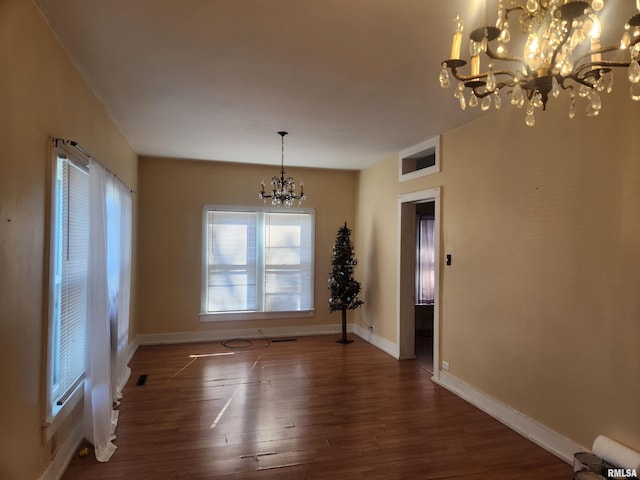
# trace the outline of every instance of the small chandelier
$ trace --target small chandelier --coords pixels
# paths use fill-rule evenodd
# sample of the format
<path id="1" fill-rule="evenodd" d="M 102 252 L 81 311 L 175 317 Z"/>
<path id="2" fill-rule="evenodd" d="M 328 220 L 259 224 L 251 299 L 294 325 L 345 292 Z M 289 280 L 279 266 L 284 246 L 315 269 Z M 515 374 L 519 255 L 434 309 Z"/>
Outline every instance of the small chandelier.
<path id="1" fill-rule="evenodd" d="M 272 198 L 272 205 L 277 206 L 282 205 L 286 207 L 291 207 L 296 199 L 300 206 L 307 197 L 303 190 L 303 182 L 300 183 L 300 194 L 296 194 L 296 186 L 293 177 L 290 176 L 285 178 L 284 159 L 284 136 L 289 133 L 285 131 L 276 132 L 281 136 L 281 166 L 280 177 L 274 176 L 271 180 L 272 189 L 270 194 L 265 193 L 265 182 L 262 178 L 261 185 L 261 190 L 258 197 L 266 203 L 268 198 Z"/>
<path id="2" fill-rule="evenodd" d="M 510 95 L 510 103 L 518 108 L 526 107 L 525 123 L 529 126 L 535 125 L 535 108 L 545 109 L 550 95 L 556 99 L 562 90 L 569 90 L 570 102 L 569 117 L 574 118 L 576 110 L 576 96 L 587 100 L 586 116 L 597 116 L 602 108 L 600 93 L 612 91 L 614 67 L 627 67 L 631 99 L 640 102 L 640 14 L 636 13 L 624 26 L 620 44 L 602 47 L 600 43 L 601 26 L 598 14 L 604 6 L 604 0 L 577 1 L 571 0 L 498 0 L 498 14 L 495 26 L 481 26 L 470 33 L 470 75 L 465 75 L 458 70 L 468 63 L 460 57 L 463 26 L 459 13 L 454 20 L 455 27 L 450 58 L 442 62 L 442 70 L 439 78 L 441 87 L 448 88 L 451 84 L 449 70 L 458 83 L 453 96 L 459 100 L 461 108 L 481 106 L 481 110 L 487 110 L 493 105 L 498 110 L 502 104 L 500 92 L 505 91 Z M 524 50 L 520 56 L 509 52 L 508 47 L 511 38 L 510 21 L 519 25 L 524 37 Z M 483 52 L 490 59 L 485 72 L 480 71 L 480 56 Z M 612 52 L 621 52 L 624 61 L 605 60 Z M 471 91 L 468 101 L 465 97 L 465 87 Z M 636 0 L 636 7 L 640 12 L 640 0 Z"/>

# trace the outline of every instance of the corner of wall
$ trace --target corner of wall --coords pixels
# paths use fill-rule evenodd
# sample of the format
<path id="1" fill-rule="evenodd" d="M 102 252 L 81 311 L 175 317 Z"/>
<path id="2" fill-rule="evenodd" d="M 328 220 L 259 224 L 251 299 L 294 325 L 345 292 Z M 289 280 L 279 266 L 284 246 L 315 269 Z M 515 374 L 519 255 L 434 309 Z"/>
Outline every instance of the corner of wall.
<path id="1" fill-rule="evenodd" d="M 364 340 L 396 359 L 400 359 L 399 354 L 399 349 L 397 344 L 389 341 L 384 338 L 377 335 L 373 332 L 357 324 L 353 324 L 352 329 L 353 333 Z"/>

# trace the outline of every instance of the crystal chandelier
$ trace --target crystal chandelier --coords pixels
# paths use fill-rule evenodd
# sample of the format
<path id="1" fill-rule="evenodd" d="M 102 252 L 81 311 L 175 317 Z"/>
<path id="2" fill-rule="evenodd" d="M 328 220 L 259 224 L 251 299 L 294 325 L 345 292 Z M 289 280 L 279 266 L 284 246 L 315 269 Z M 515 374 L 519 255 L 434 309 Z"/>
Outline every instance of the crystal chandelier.
<path id="1" fill-rule="evenodd" d="M 458 82 L 453 96 L 459 100 L 461 108 L 480 106 L 482 110 L 488 110 L 493 105 L 497 110 L 502 106 L 501 92 L 507 92 L 511 104 L 526 111 L 525 121 L 528 126 L 535 125 L 535 109 L 545 110 L 550 95 L 556 99 L 562 90 L 568 90 L 570 98 L 569 117 L 574 118 L 576 110 L 576 96 L 587 100 L 586 116 L 597 116 L 602 108 L 600 93 L 612 91 L 614 67 L 627 68 L 631 99 L 640 102 L 640 14 L 636 13 L 623 27 L 619 44 L 603 47 L 600 43 L 601 24 L 598 15 L 604 6 L 604 0 L 577 1 L 567 0 L 498 0 L 498 14 L 495 26 L 481 26 L 470 33 L 470 74 L 461 73 L 459 69 L 468 63 L 460 55 L 463 27 L 459 13 L 454 20 L 455 30 L 449 59 L 442 62 L 442 69 L 439 79 L 443 89 L 451 86 L 451 74 Z M 509 51 L 513 23 L 519 24 L 525 42 L 517 48 L 522 54 L 515 54 Z M 490 59 L 485 71 L 480 70 L 480 56 L 484 53 Z M 465 99 L 465 88 L 470 90 L 469 97 Z M 636 7 L 640 12 L 640 0 L 636 0 Z M 610 58 L 617 51 L 619 59 Z"/>
<path id="2" fill-rule="evenodd" d="M 272 199 L 272 205 L 276 206 L 281 205 L 287 207 L 291 207 L 296 199 L 300 206 L 306 198 L 303 188 L 303 182 L 300 183 L 300 194 L 296 194 L 296 186 L 293 177 L 290 176 L 285 178 L 284 159 L 284 136 L 289 133 L 285 131 L 276 132 L 281 136 L 281 166 L 280 177 L 274 175 L 271 180 L 271 193 L 267 194 L 265 191 L 265 182 L 262 178 L 261 185 L 261 190 L 258 197 L 266 203 L 268 198 Z"/>

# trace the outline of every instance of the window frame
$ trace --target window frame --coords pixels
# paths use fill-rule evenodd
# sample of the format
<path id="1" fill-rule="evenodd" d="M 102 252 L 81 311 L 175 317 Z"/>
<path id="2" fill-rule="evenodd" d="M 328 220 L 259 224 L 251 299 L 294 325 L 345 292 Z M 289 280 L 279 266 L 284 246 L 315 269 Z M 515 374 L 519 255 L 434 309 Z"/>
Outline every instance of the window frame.
<path id="1" fill-rule="evenodd" d="M 398 153 L 398 181 L 403 182 L 416 179 L 425 176 L 440 173 L 441 169 L 440 158 L 440 136 L 436 136 L 404 150 Z M 417 160 L 427 155 L 433 155 L 435 161 L 434 165 L 422 168 L 415 165 L 407 170 L 406 167 Z"/>
<path id="2" fill-rule="evenodd" d="M 267 206 L 249 206 L 206 204 L 202 210 L 202 231 L 201 270 L 200 315 L 200 322 L 247 320 L 260 320 L 294 318 L 313 317 L 315 312 L 314 294 L 315 246 L 315 209 L 309 208 L 289 208 L 285 209 Z M 301 310 L 289 311 L 247 311 L 213 312 L 207 311 L 208 268 L 207 259 L 208 238 L 207 234 L 208 226 L 208 215 L 210 211 L 255 213 L 259 217 L 269 213 L 284 214 L 305 214 L 310 216 L 309 238 L 310 242 L 309 286 L 310 308 Z M 257 228 L 263 228 L 265 224 L 264 218 L 256 220 Z M 264 259 L 264 248 L 262 252 L 256 252 L 256 258 L 258 263 L 260 258 Z M 264 284 L 256 288 L 260 295 L 264 296 Z M 258 305 L 264 305 L 264 300 L 259 300 Z M 258 272 L 256 277 L 260 278 L 260 274 L 265 272 Z"/>
<path id="3" fill-rule="evenodd" d="M 56 303 L 59 298 L 59 286 L 60 260 L 58 255 L 61 223 L 59 196 L 61 186 L 58 176 L 58 169 L 61 161 L 69 162 L 70 168 L 76 168 L 86 175 L 87 187 L 86 209 L 89 209 L 88 177 L 89 173 L 89 165 L 87 160 L 82 158 L 60 145 L 56 145 L 52 150 L 50 168 L 50 187 L 48 221 L 49 250 L 48 277 L 47 328 L 47 352 L 45 396 L 44 440 L 49 441 L 64 422 L 73 412 L 84 397 L 84 372 L 80 375 L 72 385 L 61 396 L 57 395 L 53 385 L 54 377 L 54 363 L 56 354 L 55 337 L 57 316 L 56 315 Z"/>

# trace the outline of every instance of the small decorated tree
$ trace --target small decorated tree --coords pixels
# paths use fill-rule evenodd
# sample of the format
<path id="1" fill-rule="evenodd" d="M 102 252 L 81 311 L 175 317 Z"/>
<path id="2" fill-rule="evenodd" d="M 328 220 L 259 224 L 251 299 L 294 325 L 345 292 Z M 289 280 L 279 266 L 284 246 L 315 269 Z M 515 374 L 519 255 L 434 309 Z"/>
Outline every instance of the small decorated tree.
<path id="1" fill-rule="evenodd" d="M 353 310 L 365 303 L 359 299 L 359 295 L 361 287 L 359 282 L 353 278 L 353 270 L 357 263 L 354 253 L 353 245 L 350 239 L 351 230 L 347 226 L 346 221 L 344 225 L 339 228 L 336 240 L 333 248 L 332 265 L 332 270 L 329 279 L 329 288 L 330 292 L 329 307 L 331 312 L 338 311 L 342 311 L 342 338 L 336 342 L 347 344 L 353 341 L 347 339 L 346 322 L 347 310 Z"/>

